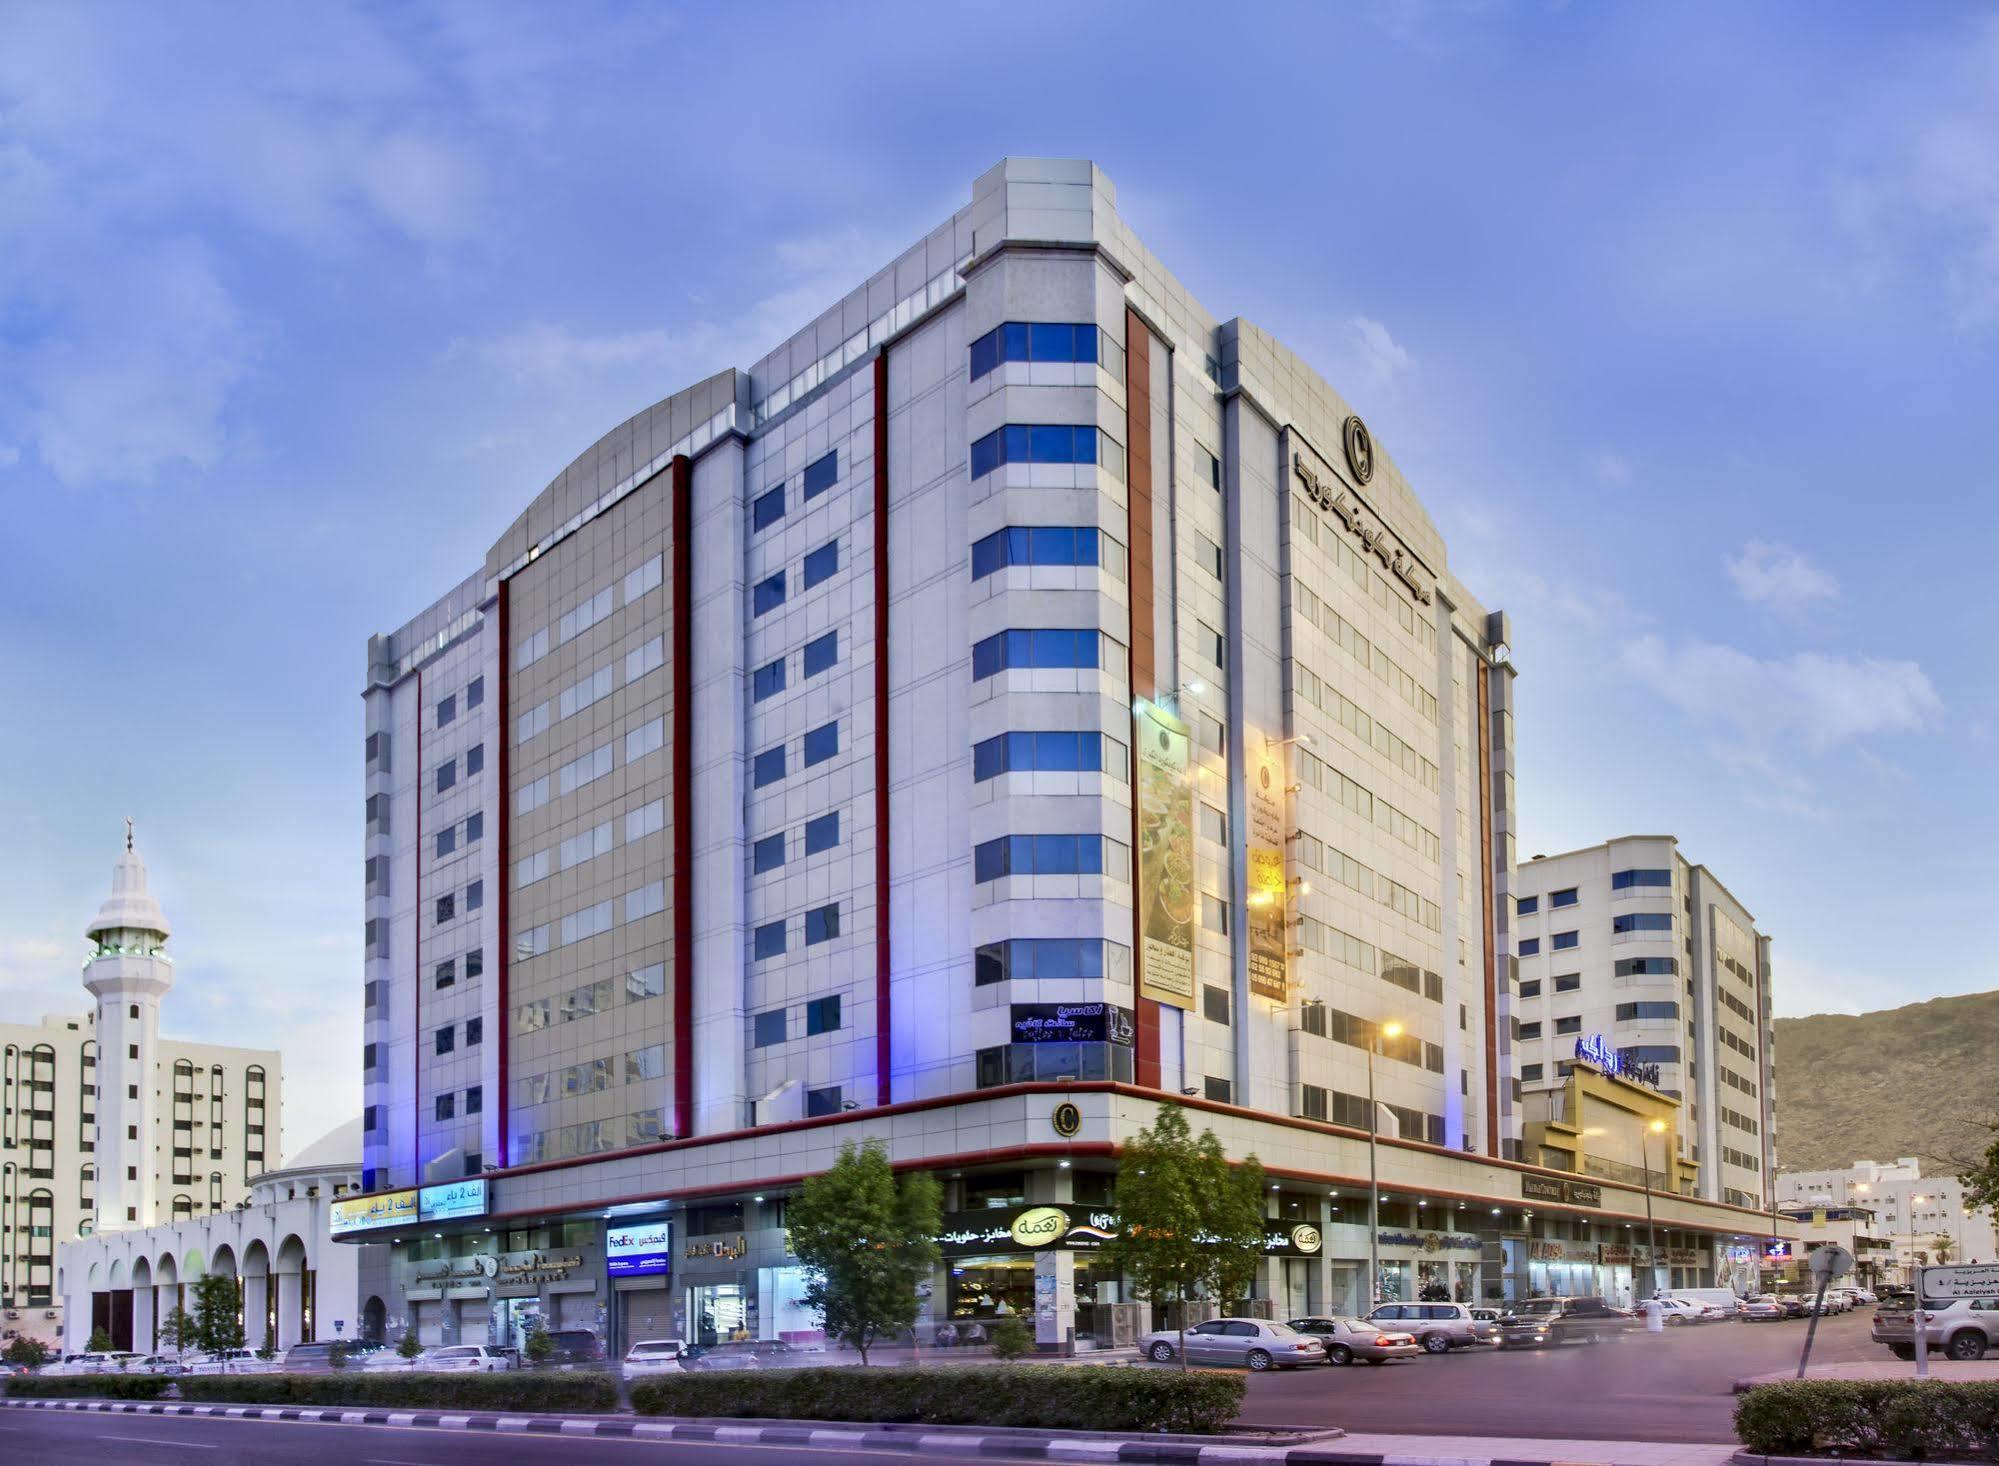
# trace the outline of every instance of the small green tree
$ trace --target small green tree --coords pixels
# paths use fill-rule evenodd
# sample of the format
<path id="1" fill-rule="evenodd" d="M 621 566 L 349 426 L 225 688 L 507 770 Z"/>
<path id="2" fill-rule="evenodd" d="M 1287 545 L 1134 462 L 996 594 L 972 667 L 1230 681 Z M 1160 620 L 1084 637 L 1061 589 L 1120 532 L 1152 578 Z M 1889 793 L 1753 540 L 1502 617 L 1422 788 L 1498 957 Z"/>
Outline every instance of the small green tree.
<path id="1" fill-rule="evenodd" d="M 1035 1346 L 1035 1336 L 1018 1316 L 1009 1315 L 994 1322 L 989 1334 L 990 1353 L 1003 1360 L 1017 1359 L 1032 1351 Z"/>
<path id="2" fill-rule="evenodd" d="M 241 1289 L 235 1277 L 219 1274 L 207 1274 L 195 1283 L 194 1335 L 199 1347 L 210 1354 L 243 1347 L 245 1338 L 241 1315 Z"/>
<path id="3" fill-rule="evenodd" d="M 111 1350 L 113 1346 L 111 1338 L 107 1330 L 101 1327 L 94 1327 L 90 1335 L 86 1347 L 88 1352 L 106 1352 Z"/>
<path id="4" fill-rule="evenodd" d="M 403 1360 L 413 1362 L 422 1351 L 423 1347 L 415 1329 L 411 1328 L 404 1333 L 397 1345 L 397 1353 Z"/>
<path id="5" fill-rule="evenodd" d="M 38 1368 L 48 1360 L 50 1351 L 47 1345 L 40 1340 L 20 1335 L 9 1340 L 4 1353 L 0 1353 L 0 1359 L 13 1366 L 30 1369 Z"/>
<path id="6" fill-rule="evenodd" d="M 1954 1239 L 1944 1234 L 1938 1234 L 1933 1240 L 1931 1251 L 1938 1266 L 1947 1265 L 1951 1260 L 1955 1248 Z"/>
<path id="7" fill-rule="evenodd" d="M 1203 1290 L 1222 1298 L 1247 1294 L 1264 1255 L 1266 1230 L 1263 1214 L 1263 1169 L 1254 1156 L 1232 1168 L 1211 1129 L 1194 1138 L 1182 1107 L 1163 1104 L 1152 1125 L 1139 1133 L 1123 1148 L 1116 1187 L 1122 1231 L 1104 1250 L 1132 1281 L 1133 1293 L 1155 1304 L 1180 1304 L 1177 1357 L 1185 1370 L 1185 1304 Z"/>
<path id="8" fill-rule="evenodd" d="M 941 1187 L 928 1173 L 894 1174 L 884 1141 L 872 1138 L 859 1147 L 847 1142 L 831 1169 L 809 1179 L 787 1209 L 792 1249 L 809 1275 L 803 1301 L 820 1314 L 827 1335 L 857 1349 L 865 1366 L 870 1348 L 911 1328 L 920 1308 L 917 1290 L 940 1254 L 934 1237 L 940 1226 Z"/>
<path id="9" fill-rule="evenodd" d="M 532 1367 L 541 1367 L 552 1355 L 555 1347 L 551 1336 L 543 1324 L 537 1322 L 524 1341 L 523 1352 Z"/>
<path id="10" fill-rule="evenodd" d="M 184 1307 L 177 1304 L 168 1312 L 157 1330 L 159 1342 L 164 1346 L 171 1348 L 178 1354 L 198 1338 L 194 1320 Z"/>

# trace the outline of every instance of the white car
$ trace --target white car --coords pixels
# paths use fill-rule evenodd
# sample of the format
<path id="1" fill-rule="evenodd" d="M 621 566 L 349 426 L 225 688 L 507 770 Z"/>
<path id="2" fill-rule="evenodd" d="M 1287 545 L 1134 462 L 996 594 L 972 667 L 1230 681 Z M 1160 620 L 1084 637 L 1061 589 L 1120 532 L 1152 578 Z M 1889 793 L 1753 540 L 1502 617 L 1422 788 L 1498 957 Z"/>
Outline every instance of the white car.
<path id="1" fill-rule="evenodd" d="M 416 1366 L 419 1370 L 439 1372 L 496 1372 L 512 1369 L 512 1358 L 503 1351 L 481 1345 L 456 1345 L 431 1348 L 419 1357 Z"/>
<path id="2" fill-rule="evenodd" d="M 1669 1326 L 1699 1323 L 1723 1316 L 1715 1306 L 1693 1300 L 1668 1297 L 1661 1297 L 1654 1300 L 1661 1309 L 1663 1323 Z"/>
<path id="3" fill-rule="evenodd" d="M 686 1346 L 684 1341 L 676 1339 L 657 1339 L 636 1342 L 631 1346 L 623 1360 L 622 1369 L 623 1377 L 628 1381 L 658 1374 L 682 1372 L 681 1356 Z"/>
<path id="4" fill-rule="evenodd" d="M 67 1356 L 60 1361 L 44 1366 L 39 1373 L 52 1376 L 69 1376 L 124 1372 L 134 1367 L 141 1357 L 129 1351 L 94 1351 Z"/>
<path id="5" fill-rule="evenodd" d="M 192 1375 L 242 1374 L 270 1372 L 273 1363 L 259 1357 L 256 1352 L 247 1348 L 233 1348 L 195 1356 L 186 1364 L 185 1373 Z"/>

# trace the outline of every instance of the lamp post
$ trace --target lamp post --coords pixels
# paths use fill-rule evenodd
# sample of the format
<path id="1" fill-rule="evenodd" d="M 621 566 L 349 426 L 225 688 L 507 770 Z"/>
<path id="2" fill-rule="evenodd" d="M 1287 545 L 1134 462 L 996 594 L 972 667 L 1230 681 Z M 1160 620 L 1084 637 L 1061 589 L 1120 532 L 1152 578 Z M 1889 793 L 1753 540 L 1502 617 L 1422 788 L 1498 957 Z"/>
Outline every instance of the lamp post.
<path id="1" fill-rule="evenodd" d="M 1931 1198 L 1918 1194 L 1910 1196 L 1908 1224 L 1909 1249 L 1905 1269 L 1905 1279 L 1913 1289 L 1917 1278 L 1917 1269 L 1914 1242 L 1916 1228 L 1915 1223 L 1915 1208 Z M 1915 1306 L 1920 1311 L 1922 1301 L 1918 1297 Z"/>
<path id="2" fill-rule="evenodd" d="M 1663 1136 L 1667 1128 L 1664 1120 L 1656 1118 L 1649 1122 L 1645 1132 L 1641 1132 L 1641 1154 L 1645 1175 L 1645 1196 L 1646 1200 L 1648 1267 L 1652 1271 L 1653 1294 L 1658 1291 L 1656 1234 L 1654 1224 L 1652 1196 L 1652 1182 L 1649 1161 L 1649 1136 L 1654 1135 Z M 1664 1146 L 1662 1142 L 1662 1172 L 1665 1164 Z"/>
<path id="3" fill-rule="evenodd" d="M 1378 1116 L 1376 1106 L 1374 1060 L 1377 1047 L 1382 1040 L 1399 1037 L 1404 1032 L 1402 1023 L 1392 1020 L 1378 1026 L 1367 1047 L 1367 1064 L 1369 1123 L 1368 1149 L 1370 1194 L 1369 1230 L 1370 1279 L 1369 1284 L 1370 1308 L 1380 1302 L 1379 1241 L 1379 1195 L 1377 1161 Z"/>

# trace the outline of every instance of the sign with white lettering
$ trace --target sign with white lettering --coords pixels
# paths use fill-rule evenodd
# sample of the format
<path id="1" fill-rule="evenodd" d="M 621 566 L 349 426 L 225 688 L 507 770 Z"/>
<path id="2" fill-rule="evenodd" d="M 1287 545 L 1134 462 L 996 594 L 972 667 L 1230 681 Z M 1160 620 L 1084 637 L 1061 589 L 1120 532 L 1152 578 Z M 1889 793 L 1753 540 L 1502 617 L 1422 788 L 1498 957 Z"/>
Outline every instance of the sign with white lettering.
<path id="1" fill-rule="evenodd" d="M 474 1178 L 421 1187 L 418 1196 L 419 1218 L 426 1221 L 483 1216 L 488 1208 L 487 1181 L 483 1178 Z"/>
<path id="2" fill-rule="evenodd" d="M 1011 1005 L 1012 1041 L 1016 1043 L 1105 1042 L 1129 1045 L 1133 1043 L 1135 1024 L 1132 1011 L 1113 1004 L 1094 1002 L 1090 1003 L 1016 1003 Z"/>
<path id="3" fill-rule="evenodd" d="M 414 1188 L 356 1198 L 337 1199 L 332 1203 L 329 1225 L 330 1234 L 336 1237 L 355 1232 L 379 1229 L 418 1221 L 418 1193 Z"/>
<path id="4" fill-rule="evenodd" d="M 1999 1264 L 1930 1266 L 1920 1270 L 1920 1291 L 1925 1298 L 1949 1299 L 1971 1297 L 1999 1297 Z"/>
<path id="5" fill-rule="evenodd" d="M 1629 1081 L 1655 1087 L 1660 1084 L 1660 1068 L 1659 1064 L 1634 1060 L 1627 1050 L 1614 1049 L 1601 1033 L 1575 1040 L 1575 1058 L 1593 1065 L 1604 1072 Z"/>
<path id="6" fill-rule="evenodd" d="M 610 1278 L 665 1275 L 670 1269 L 671 1251 L 671 1226 L 669 1220 L 606 1229 L 607 1274 Z"/>

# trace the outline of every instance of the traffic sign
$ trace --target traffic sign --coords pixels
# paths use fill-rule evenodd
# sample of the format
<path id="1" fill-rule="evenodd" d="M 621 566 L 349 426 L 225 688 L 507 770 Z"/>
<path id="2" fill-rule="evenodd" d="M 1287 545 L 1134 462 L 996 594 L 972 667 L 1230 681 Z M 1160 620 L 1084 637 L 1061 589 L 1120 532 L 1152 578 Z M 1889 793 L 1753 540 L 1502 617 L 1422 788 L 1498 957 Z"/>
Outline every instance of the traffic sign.
<path id="1" fill-rule="evenodd" d="M 1826 1279 L 1843 1276 L 1851 1272 L 1855 1265 L 1855 1258 L 1851 1252 L 1837 1244 L 1826 1244 L 1811 1251 L 1808 1257 L 1808 1264 L 1815 1278 Z"/>
<path id="2" fill-rule="evenodd" d="M 1923 1297 L 1949 1299 L 1986 1296 L 1999 1296 L 1999 1264 L 1981 1265 L 1933 1266 L 1922 1268 L 1919 1273 L 1919 1291 Z"/>

